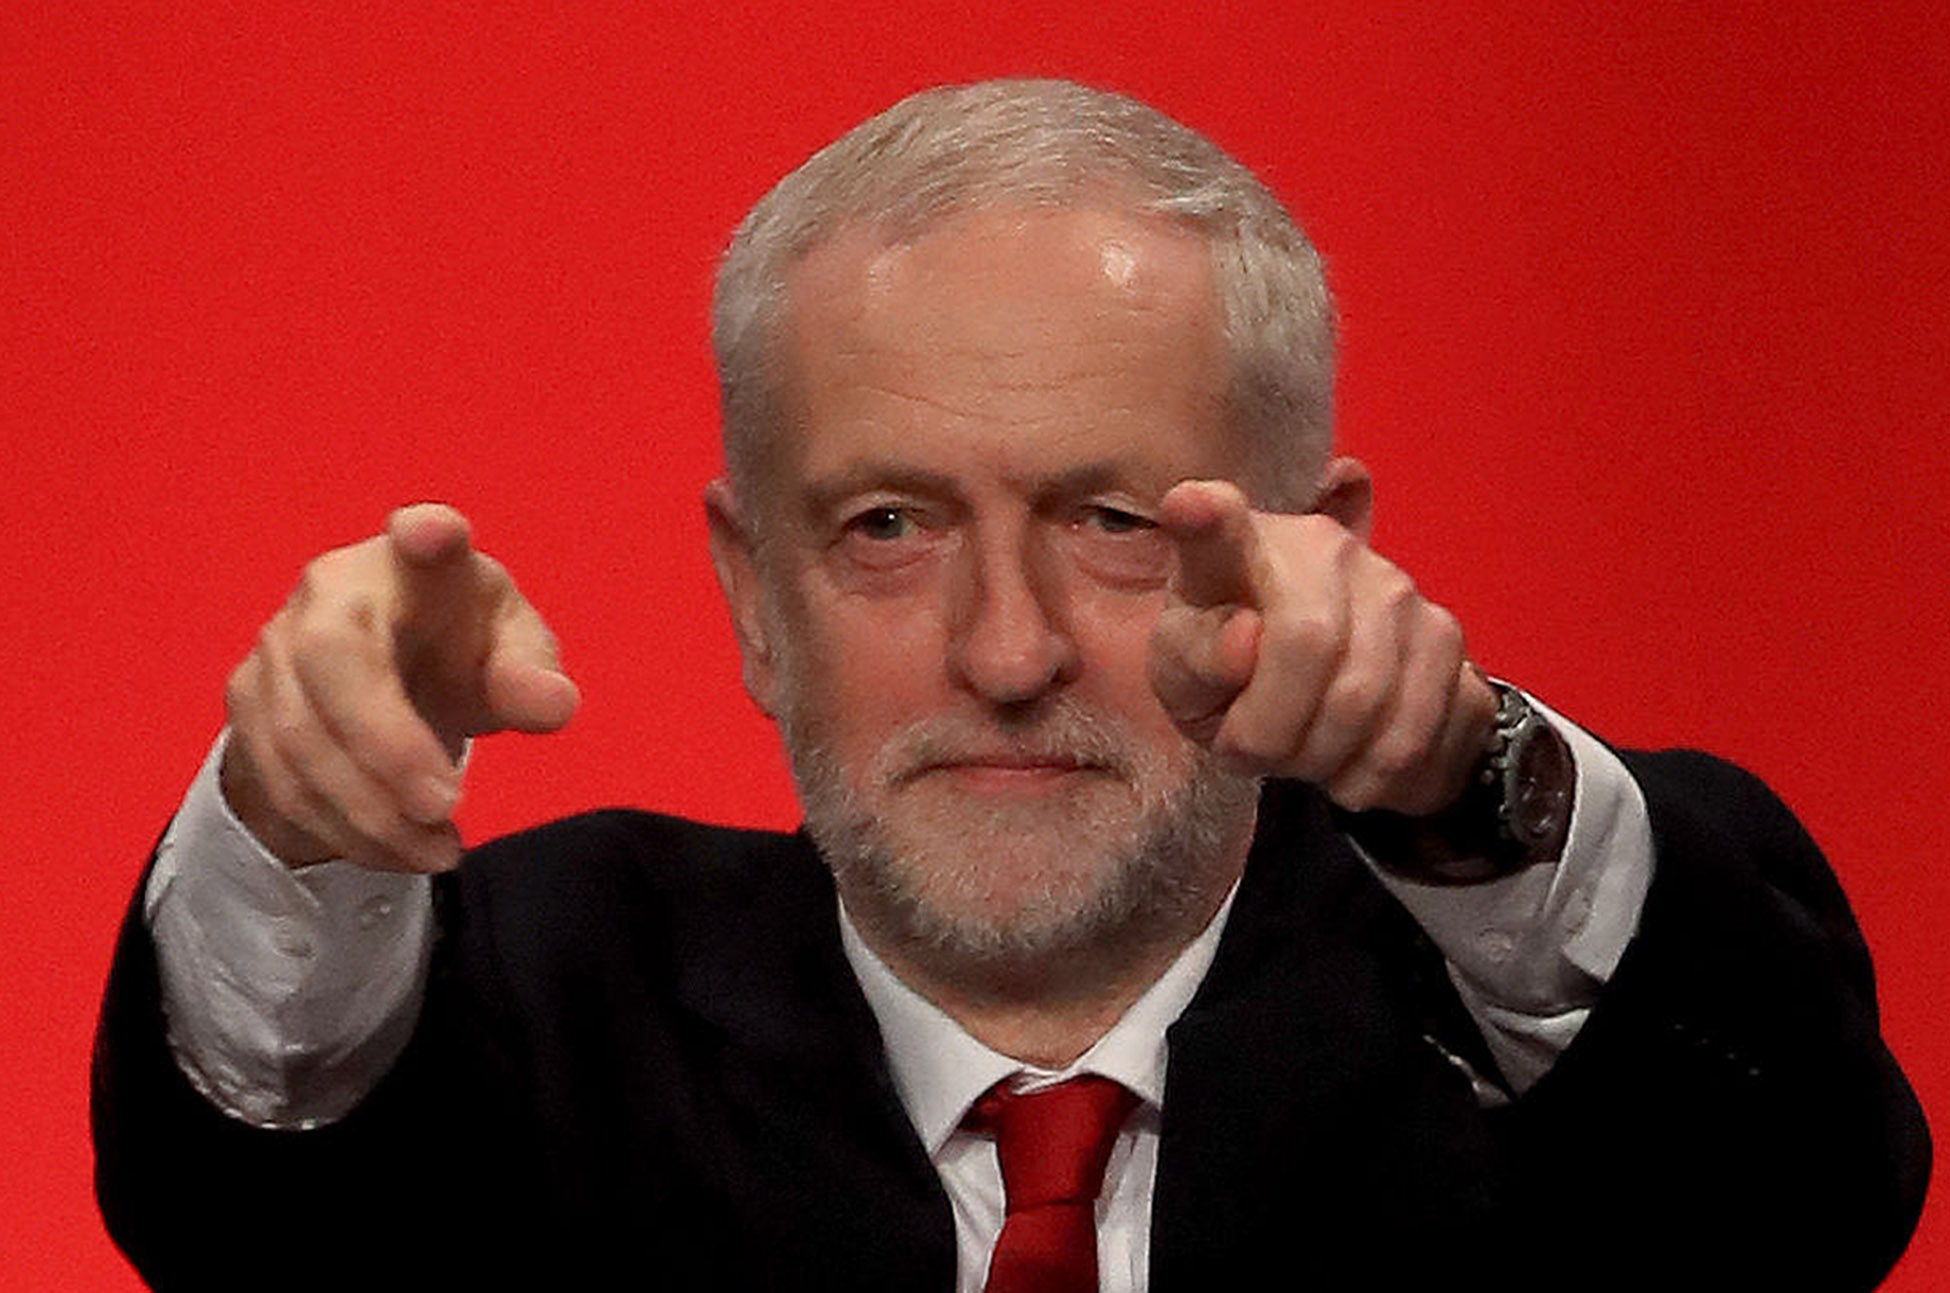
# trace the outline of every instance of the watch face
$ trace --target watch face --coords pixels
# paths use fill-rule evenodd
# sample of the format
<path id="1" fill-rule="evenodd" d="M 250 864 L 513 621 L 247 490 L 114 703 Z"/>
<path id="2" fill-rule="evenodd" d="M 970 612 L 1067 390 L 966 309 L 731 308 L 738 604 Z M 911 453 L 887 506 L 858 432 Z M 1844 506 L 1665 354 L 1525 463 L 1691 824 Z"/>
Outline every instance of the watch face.
<path id="1" fill-rule="evenodd" d="M 1567 827 L 1575 770 L 1568 747 L 1556 732 L 1541 720 L 1527 725 L 1514 737 L 1509 757 L 1511 767 L 1506 812 L 1511 831 L 1529 847 L 1550 842 Z"/>

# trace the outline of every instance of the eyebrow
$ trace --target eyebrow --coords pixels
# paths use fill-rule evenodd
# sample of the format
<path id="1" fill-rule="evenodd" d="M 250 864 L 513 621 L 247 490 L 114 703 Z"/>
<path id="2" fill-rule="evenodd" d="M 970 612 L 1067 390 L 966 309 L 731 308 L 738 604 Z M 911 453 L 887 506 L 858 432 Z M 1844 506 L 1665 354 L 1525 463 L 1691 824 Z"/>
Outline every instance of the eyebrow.
<path id="1" fill-rule="evenodd" d="M 858 494 L 879 490 L 935 496 L 951 496 L 957 491 L 948 475 L 880 459 L 855 460 L 838 471 L 804 483 L 798 494 L 804 514 L 810 517 L 820 517 L 837 509 L 841 502 Z"/>
<path id="2" fill-rule="evenodd" d="M 880 490 L 945 498 L 956 498 L 961 492 L 953 476 L 886 459 L 872 458 L 854 461 L 837 471 L 805 483 L 799 495 L 807 516 L 819 517 L 836 510 L 843 501 L 859 494 Z M 1033 499 L 1068 498 L 1095 493 L 1117 485 L 1131 486 L 1146 484 L 1133 479 L 1130 471 L 1117 461 L 1093 461 L 1033 481 L 1030 492 Z"/>

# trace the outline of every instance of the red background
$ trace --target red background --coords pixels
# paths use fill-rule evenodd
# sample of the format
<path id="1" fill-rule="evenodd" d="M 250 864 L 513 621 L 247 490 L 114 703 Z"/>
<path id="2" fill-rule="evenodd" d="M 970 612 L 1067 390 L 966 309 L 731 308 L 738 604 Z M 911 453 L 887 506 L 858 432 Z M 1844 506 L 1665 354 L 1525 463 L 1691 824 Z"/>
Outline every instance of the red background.
<path id="1" fill-rule="evenodd" d="M 1462 616 L 1480 659 L 1616 741 L 1697 744 L 1747 762 L 1779 788 L 1830 851 L 1879 956 L 1888 1037 L 1935 1114 L 1950 1108 L 1950 1051 L 1938 1019 L 1935 925 L 1950 903 L 1944 744 L 1950 512 L 1941 495 L 1950 311 L 1945 25 L 1935 4 L 1716 3 L 1457 4 L 1417 14 L 1356 3 L 823 5 L 821 18 L 768 0 L 662 14 L 655 5 L 184 5 L 10 6 L 0 21 L 0 403 L 11 514 L 0 532 L 0 671 L 10 702 L 0 741 L 0 1021 L 7 1116 L 0 1123 L 0 1286 L 133 1288 L 92 1210 L 84 1098 L 89 1033 L 114 929 L 144 856 L 219 722 L 221 680 L 310 553 L 370 533 L 394 502 L 434 496 L 460 503 L 557 627 L 587 702 L 571 731 L 546 743 L 506 737 L 478 751 L 465 823 L 476 837 L 598 802 L 630 801 L 720 819 L 787 824 L 794 814 L 769 732 L 743 699 L 704 557 L 698 493 L 718 460 L 703 318 L 714 256 L 742 209 L 816 145 L 913 87 L 998 73 L 1061 73 L 1130 90 L 1204 129 L 1271 180 L 1324 247 L 1345 314 L 1342 434 L 1378 470 L 1381 545 Z M 1892 1288 L 1950 1286 L 1950 1247 L 1935 1203 Z"/>

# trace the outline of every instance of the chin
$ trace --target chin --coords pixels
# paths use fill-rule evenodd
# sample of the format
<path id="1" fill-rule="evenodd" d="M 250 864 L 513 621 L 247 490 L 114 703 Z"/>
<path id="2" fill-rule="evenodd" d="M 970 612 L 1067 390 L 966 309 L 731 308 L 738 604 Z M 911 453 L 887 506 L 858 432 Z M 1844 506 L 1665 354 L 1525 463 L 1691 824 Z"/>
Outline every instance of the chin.
<path id="1" fill-rule="evenodd" d="M 909 960 L 933 976 L 972 989 L 1046 992 L 1051 982 L 1086 984 L 1092 966 L 1113 967 L 1119 958 L 1201 928 L 1236 874 L 1254 818 L 1258 784 L 1203 763 L 1171 778 L 1092 776 L 1061 795 L 1002 797 L 961 795 L 950 779 L 922 778 L 903 784 L 882 780 L 879 794 L 859 795 L 827 766 L 803 767 L 794 759 L 810 832 L 831 869 L 848 911 L 871 944 Z"/>

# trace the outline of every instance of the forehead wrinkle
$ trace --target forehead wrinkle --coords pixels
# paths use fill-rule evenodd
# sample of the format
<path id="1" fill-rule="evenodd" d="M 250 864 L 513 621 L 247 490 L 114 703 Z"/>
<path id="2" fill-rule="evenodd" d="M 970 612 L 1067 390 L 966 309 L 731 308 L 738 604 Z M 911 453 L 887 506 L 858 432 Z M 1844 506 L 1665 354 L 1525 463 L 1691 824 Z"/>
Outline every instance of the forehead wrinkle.
<path id="1" fill-rule="evenodd" d="M 904 376 L 922 384 L 946 370 L 970 370 L 978 378 L 977 387 L 1000 392 L 1052 392 L 1076 389 L 1080 384 L 1100 380 L 1124 382 L 1130 355 L 1145 361 L 1152 355 L 1181 354 L 1181 348 L 1106 320 L 1103 331 L 1080 335 L 1073 330 L 1047 329 L 1056 339 L 1046 343 L 1020 341 L 1021 334 L 1039 330 L 1025 325 L 1006 328 L 1006 337 L 992 345 L 987 339 L 937 338 L 931 329 L 887 328 L 883 337 L 856 335 L 831 339 L 814 361 L 821 368 L 836 370 L 883 366 L 890 371 L 859 379 L 860 386 L 899 395 L 905 387 Z"/>
<path id="2" fill-rule="evenodd" d="M 977 406 L 965 406 L 959 402 L 917 389 L 911 390 L 884 380 L 865 380 L 857 383 L 857 389 L 884 397 L 904 406 L 912 406 L 943 414 L 954 421 L 983 422 L 999 422 L 1005 420 Z"/>
<path id="3" fill-rule="evenodd" d="M 832 388 L 942 414 L 954 421 L 1035 426 L 1084 414 L 1094 423 L 1135 415 L 1150 406 L 1128 387 L 1132 357 L 1147 366 L 1177 352 L 1154 341 L 1119 335 L 1063 340 L 1046 346 L 1022 345 L 998 354 L 982 343 L 934 344 L 932 337 L 891 336 L 887 339 L 822 334 L 820 347 L 803 352 L 799 373 L 837 379 Z M 877 421 L 850 397 L 851 420 Z M 1033 397 L 1011 408 L 1012 396 Z"/>
<path id="4" fill-rule="evenodd" d="M 1069 381 L 1050 382 L 989 382 L 969 403 L 880 383 L 861 386 L 902 409 L 943 415 L 943 419 L 927 419 L 922 431 L 899 415 L 854 408 L 844 420 L 857 430 L 894 438 L 910 448 L 919 438 L 946 448 L 961 444 L 981 456 L 1008 453 L 1011 447 L 1007 441 L 995 441 L 987 452 L 978 438 L 987 432 L 1021 436 L 1047 445 L 1082 436 L 1143 415 L 1145 409 L 1136 402 L 1105 403 L 1076 392 Z M 1052 393 L 1068 397 L 1058 401 L 1038 400 L 1028 408 L 1006 407 L 1009 395 L 1037 397 Z"/>

